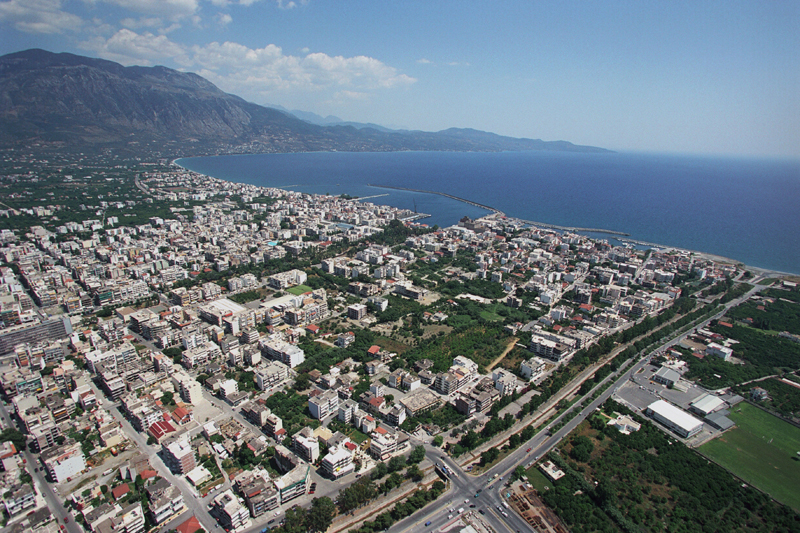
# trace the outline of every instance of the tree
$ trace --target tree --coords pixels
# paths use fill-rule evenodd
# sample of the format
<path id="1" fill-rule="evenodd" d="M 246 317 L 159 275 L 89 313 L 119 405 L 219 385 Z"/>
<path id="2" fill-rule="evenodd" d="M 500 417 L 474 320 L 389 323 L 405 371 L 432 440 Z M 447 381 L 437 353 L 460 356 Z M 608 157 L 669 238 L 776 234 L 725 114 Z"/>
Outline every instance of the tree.
<path id="1" fill-rule="evenodd" d="M 174 398 L 173 393 L 169 392 L 164 392 L 161 398 L 163 404 L 168 405 L 173 405 L 174 403 Z"/>
<path id="2" fill-rule="evenodd" d="M 522 465 L 518 465 L 515 469 L 512 475 L 514 479 L 524 479 L 526 476 L 526 472 L 523 466 Z"/>
<path id="3" fill-rule="evenodd" d="M 406 465 L 405 457 L 401 456 L 393 456 L 390 460 L 388 466 L 388 472 L 393 473 L 403 469 Z"/>
<path id="4" fill-rule="evenodd" d="M 425 457 L 425 450 L 424 446 L 420 445 L 414 448 L 408 458 L 409 463 L 416 464 L 420 463 Z"/>
<path id="5" fill-rule="evenodd" d="M 370 477 L 374 480 L 378 480 L 385 476 L 388 472 L 388 468 L 385 462 L 378 462 L 376 466 L 373 470 Z"/>
<path id="6" fill-rule="evenodd" d="M 309 387 L 310 381 L 309 375 L 307 373 L 303 373 L 298 375 L 295 379 L 295 390 L 300 391 L 307 389 Z"/>
<path id="7" fill-rule="evenodd" d="M 333 501 L 328 497 L 322 497 L 312 499 L 311 507 L 306 516 L 306 524 L 309 531 L 316 532 L 325 532 L 331 524 L 336 511 Z"/>
<path id="8" fill-rule="evenodd" d="M 104 485 L 101 486 L 101 491 L 104 495 L 108 492 L 109 488 L 108 486 L 104 484 Z"/>
<path id="9" fill-rule="evenodd" d="M 418 465 L 417 464 L 413 464 L 406 469 L 406 477 L 411 479 L 415 481 L 419 481 L 423 479 L 423 474 Z"/>
<path id="10" fill-rule="evenodd" d="M 490 448 L 481 454 L 481 465 L 487 465 L 491 463 L 496 460 L 499 456 L 500 452 L 497 448 Z"/>
<path id="11" fill-rule="evenodd" d="M 0 435 L 0 442 L 11 442 L 18 451 L 22 451 L 24 448 L 26 443 L 26 439 L 25 435 L 20 432 L 16 429 L 12 428 L 5 428 Z"/>
<path id="12" fill-rule="evenodd" d="M 433 445 L 437 447 L 441 447 L 444 441 L 443 437 L 440 435 L 438 435 L 434 437 L 433 441 Z"/>
<path id="13" fill-rule="evenodd" d="M 148 439 L 147 442 L 148 445 L 153 445 L 158 443 L 157 439 L 151 435 Z"/>

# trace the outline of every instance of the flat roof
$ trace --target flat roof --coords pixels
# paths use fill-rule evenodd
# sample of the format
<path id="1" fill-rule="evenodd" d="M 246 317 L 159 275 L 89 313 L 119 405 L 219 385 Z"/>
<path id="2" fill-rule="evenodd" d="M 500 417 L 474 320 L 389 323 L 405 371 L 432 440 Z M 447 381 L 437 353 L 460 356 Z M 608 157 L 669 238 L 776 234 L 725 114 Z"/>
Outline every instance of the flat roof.
<path id="1" fill-rule="evenodd" d="M 703 422 L 679 408 L 663 400 L 658 400 L 648 406 L 648 410 L 652 411 L 673 424 L 689 433 L 699 426 L 702 426 Z"/>
<path id="2" fill-rule="evenodd" d="M 664 366 L 663 366 L 656 372 L 655 376 L 661 377 L 670 381 L 677 382 L 680 380 L 680 374 L 674 370 Z"/>
<path id="3" fill-rule="evenodd" d="M 710 413 L 718 409 L 724 405 L 724 401 L 720 398 L 711 394 L 706 393 L 691 403 L 691 407 L 692 407 L 704 413 Z"/>

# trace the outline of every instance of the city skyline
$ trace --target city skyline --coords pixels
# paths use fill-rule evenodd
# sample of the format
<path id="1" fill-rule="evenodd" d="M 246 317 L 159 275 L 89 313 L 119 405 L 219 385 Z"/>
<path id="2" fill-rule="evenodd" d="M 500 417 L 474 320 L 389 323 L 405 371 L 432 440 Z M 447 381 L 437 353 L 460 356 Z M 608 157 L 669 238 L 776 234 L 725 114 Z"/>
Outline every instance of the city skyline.
<path id="1" fill-rule="evenodd" d="M 255 0 L 97 0 L 74 2 L 56 0 L 0 1 L 1 54 L 35 47 L 103 58 L 129 65 L 160 65 L 200 74 L 224 90 L 261 105 L 275 105 L 391 127 L 436 131 L 452 127 L 474 128 L 511 136 L 561 140 L 617 150 L 800 158 L 800 67 L 796 51 L 800 46 L 800 5 L 793 3 L 692 3 L 530 4 L 516 1 L 497 6 L 448 2 L 387 5 L 361 2 L 333 5 L 317 1 Z"/>

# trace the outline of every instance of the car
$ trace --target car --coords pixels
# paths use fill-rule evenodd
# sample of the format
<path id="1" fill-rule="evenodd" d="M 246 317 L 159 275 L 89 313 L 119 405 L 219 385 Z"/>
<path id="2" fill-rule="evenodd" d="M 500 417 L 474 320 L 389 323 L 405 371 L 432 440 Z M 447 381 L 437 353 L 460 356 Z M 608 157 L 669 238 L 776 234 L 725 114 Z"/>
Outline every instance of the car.
<path id="1" fill-rule="evenodd" d="M 454 515 L 450 514 L 449 514 L 447 518 L 450 519 L 452 519 L 452 516 Z"/>
<path id="2" fill-rule="evenodd" d="M 526 451 L 526 453 L 527 453 L 531 452 L 532 448 L 528 448 Z"/>
<path id="3" fill-rule="evenodd" d="M 480 494 L 481 493 L 483 489 L 478 489 L 477 492 L 477 494 Z"/>
<path id="4" fill-rule="evenodd" d="M 486 514 L 485 513 L 483 509 L 479 509 L 478 512 L 482 515 Z"/>
<path id="5" fill-rule="evenodd" d="M 426 522 L 425 525 L 426 527 L 431 525 L 432 522 L 430 520 Z"/>
<path id="6" fill-rule="evenodd" d="M 469 507 L 471 508 L 475 508 L 476 506 L 476 504 L 470 504 Z"/>
<path id="7" fill-rule="evenodd" d="M 266 523 L 271 524 L 275 522 L 275 520 L 273 519 L 270 520 Z"/>
<path id="8" fill-rule="evenodd" d="M 66 516 L 64 519 L 64 523 L 66 524 L 69 523 L 69 516 Z"/>
<path id="9" fill-rule="evenodd" d="M 465 499 L 464 502 L 465 503 L 469 503 L 469 499 Z"/>

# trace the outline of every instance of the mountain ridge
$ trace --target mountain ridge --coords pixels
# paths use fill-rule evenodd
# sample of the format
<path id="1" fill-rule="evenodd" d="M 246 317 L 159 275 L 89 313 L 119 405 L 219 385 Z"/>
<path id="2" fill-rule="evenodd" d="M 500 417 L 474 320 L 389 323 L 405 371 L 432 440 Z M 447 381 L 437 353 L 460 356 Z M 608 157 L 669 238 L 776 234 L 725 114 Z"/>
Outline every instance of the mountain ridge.
<path id="1" fill-rule="evenodd" d="M 578 146 L 566 141 L 547 141 L 506 137 L 491 133 L 453 128 L 439 132 L 393 130 L 370 124 L 338 122 L 323 126 L 309 122 L 283 110 L 258 105 L 223 91 L 198 74 L 180 72 L 163 66 L 147 67 L 136 66 L 126 67 L 111 61 L 65 53 L 52 53 L 38 48 L 0 56 L 0 148 L 37 147 L 42 150 L 110 150 L 117 153 L 148 154 L 173 157 L 195 155 L 313 151 L 385 151 L 418 150 L 458 151 L 547 150 L 590 152 L 609 152 L 602 148 Z"/>

